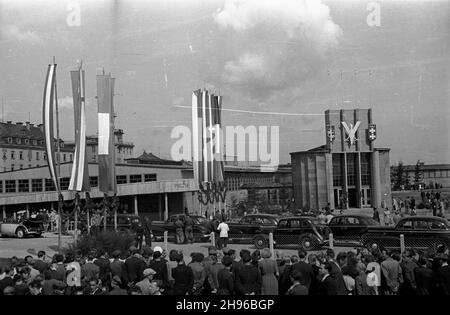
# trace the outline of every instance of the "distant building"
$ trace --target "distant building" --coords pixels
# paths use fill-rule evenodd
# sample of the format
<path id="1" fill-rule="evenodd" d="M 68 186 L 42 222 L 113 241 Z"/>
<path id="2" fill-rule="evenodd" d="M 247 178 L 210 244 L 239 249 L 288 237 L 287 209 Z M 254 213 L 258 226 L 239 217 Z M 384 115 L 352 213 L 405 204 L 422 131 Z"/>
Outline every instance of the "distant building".
<path id="1" fill-rule="evenodd" d="M 115 154 L 116 158 L 116 163 L 125 163 L 125 160 L 133 157 L 134 155 L 133 149 L 135 145 L 131 142 L 127 142 L 123 141 L 123 137 L 124 133 L 122 129 L 115 129 L 114 133 L 115 137 L 115 144 L 116 150 Z M 88 162 L 98 162 L 98 135 L 90 135 L 86 137 L 86 146 L 87 158 Z M 70 144 L 74 145 L 72 141 Z"/>
<path id="2" fill-rule="evenodd" d="M 444 189 L 450 187 L 450 164 L 422 164 L 420 168 L 421 172 L 421 178 L 422 188 L 425 186 L 430 189 L 435 189 L 441 186 L 441 184 Z M 408 175 L 410 185 L 414 184 L 415 175 L 416 169 L 416 165 L 403 165 Z"/>
<path id="3" fill-rule="evenodd" d="M 35 126 L 29 122 L 24 123 L 20 122 L 12 123 L 12 120 L 5 123 L 0 123 L 0 172 L 5 172 L 42 166 L 47 165 L 44 143 L 43 124 Z M 72 161 L 73 159 L 74 145 L 70 143 L 66 143 L 60 139 L 60 151 L 61 157 L 60 159 L 62 163 Z M 55 148 L 57 145 L 57 140 L 54 138 Z"/>
<path id="4" fill-rule="evenodd" d="M 353 208 L 391 206 L 391 195 L 389 154 L 390 149 L 373 147 L 376 136 L 376 125 L 372 122 L 372 109 L 355 109 L 353 110 L 325 110 L 326 144 L 311 150 L 291 153 L 293 189 L 296 207 L 303 209 L 321 209 L 329 203 L 332 209 L 337 209 L 346 195 L 346 207 Z"/>

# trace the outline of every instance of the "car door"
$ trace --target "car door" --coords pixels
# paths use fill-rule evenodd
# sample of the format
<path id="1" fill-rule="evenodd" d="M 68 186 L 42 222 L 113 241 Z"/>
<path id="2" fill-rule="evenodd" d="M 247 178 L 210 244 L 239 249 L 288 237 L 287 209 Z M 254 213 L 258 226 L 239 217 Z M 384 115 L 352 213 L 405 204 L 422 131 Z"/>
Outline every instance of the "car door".
<path id="1" fill-rule="evenodd" d="M 274 241 L 275 243 L 279 245 L 283 245 L 288 244 L 288 239 L 289 221 L 286 219 L 282 220 L 280 220 L 277 227 L 273 233 Z"/>
<path id="2" fill-rule="evenodd" d="M 405 247 L 413 247 L 416 242 L 416 237 L 415 224 L 414 220 L 409 219 L 405 219 L 400 221 L 397 225 L 395 229 L 395 234 L 390 237 L 388 242 L 387 240 L 386 242 L 389 246 L 397 248 L 400 247 L 400 235 L 404 235 Z M 395 241 L 392 239 L 395 238 Z M 388 239 L 387 236 L 386 239 Z"/>
<path id="3" fill-rule="evenodd" d="M 302 222 L 306 220 L 304 220 L 299 218 L 297 218 L 289 220 L 289 226 L 287 234 L 288 235 L 287 240 L 289 243 L 287 244 L 299 244 L 299 237 L 301 233 L 302 227 Z"/>
<path id="4" fill-rule="evenodd" d="M 416 248 L 425 248 L 432 247 L 434 244 L 429 221 L 424 219 L 419 219 L 414 221 L 414 232 L 411 237 L 411 246 L 415 247 Z M 405 242 L 405 247 L 406 245 L 406 240 Z"/>
<path id="5" fill-rule="evenodd" d="M 342 238 L 343 234 L 342 224 L 343 220 L 343 218 L 341 217 L 333 217 L 330 221 L 328 225 L 335 239 L 339 239 Z"/>
<path id="6" fill-rule="evenodd" d="M 351 240 L 351 241 L 359 239 L 361 234 L 362 234 L 364 225 L 362 223 L 360 219 L 356 217 L 347 217 L 347 240 Z"/>

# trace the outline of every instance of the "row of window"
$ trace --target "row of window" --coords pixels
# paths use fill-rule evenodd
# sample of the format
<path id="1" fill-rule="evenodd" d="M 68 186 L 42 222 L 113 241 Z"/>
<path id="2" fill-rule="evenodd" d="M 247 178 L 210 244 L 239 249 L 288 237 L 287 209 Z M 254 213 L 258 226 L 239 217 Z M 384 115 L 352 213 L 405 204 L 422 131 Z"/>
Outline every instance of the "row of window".
<path id="1" fill-rule="evenodd" d="M 273 175 L 259 175 L 261 176 L 257 176 L 235 177 L 227 177 L 226 180 L 227 189 L 230 190 L 239 190 L 241 186 L 241 185 L 245 184 L 260 183 L 270 183 L 274 182 L 274 178 Z"/>
<path id="2" fill-rule="evenodd" d="M 19 160 L 24 160 L 24 151 L 18 151 L 18 153 L 16 156 L 16 151 L 12 150 L 10 152 L 10 158 L 11 160 L 15 160 L 17 155 Z M 46 160 L 46 153 L 44 152 L 36 151 L 34 155 L 36 160 L 40 160 L 41 156 L 41 152 L 43 160 Z M 62 153 L 62 158 L 64 162 L 68 160 L 67 159 L 68 157 L 71 162 L 72 160 L 72 154 L 68 154 Z M 27 157 L 30 162 L 33 158 L 33 151 L 29 150 L 27 153 Z M 3 151 L 3 159 L 6 160 L 7 158 L 7 150 Z"/>
<path id="3" fill-rule="evenodd" d="M 343 185 L 343 176 L 344 160 L 342 154 L 333 154 L 332 158 L 333 178 L 333 185 L 338 187 Z M 347 186 L 355 186 L 357 179 L 357 154 L 347 154 Z M 361 184 L 370 186 L 371 182 L 371 170 L 370 155 L 363 153 L 360 155 L 361 163 Z"/>
<path id="4" fill-rule="evenodd" d="M 423 178 L 443 178 L 450 177 L 450 170 L 431 170 L 429 171 L 424 171 L 423 174 Z M 414 173 L 412 173 L 412 176 L 414 176 Z"/>
<path id="5" fill-rule="evenodd" d="M 36 146 L 38 145 L 43 146 L 44 144 L 44 140 L 37 140 L 35 139 L 31 140 L 26 138 L 24 139 L 20 138 L 16 138 L 8 137 L 7 140 L 8 143 L 12 144 L 14 143 L 19 144 L 32 145 Z M 64 143 L 62 141 L 60 144 L 60 147 L 64 147 Z M 55 141 L 55 145 L 57 145 L 56 143 Z"/>
<path id="6" fill-rule="evenodd" d="M 52 179 L 31 179 L 31 183 L 29 179 L 9 180 L 5 180 L 4 183 L 0 179 L 0 193 L 33 192 L 51 191 L 55 191 L 56 189 Z M 137 174 L 135 175 L 130 175 L 130 179 L 129 183 L 148 182 L 157 180 L 157 174 Z M 61 190 L 68 190 L 70 179 L 69 177 L 65 177 L 60 179 Z M 117 175 L 116 178 L 117 184 L 126 184 L 128 183 L 126 175 Z M 94 176 L 90 178 L 90 183 L 91 187 L 98 187 L 98 176 Z M 31 185 L 31 191 L 30 188 L 30 183 Z"/>

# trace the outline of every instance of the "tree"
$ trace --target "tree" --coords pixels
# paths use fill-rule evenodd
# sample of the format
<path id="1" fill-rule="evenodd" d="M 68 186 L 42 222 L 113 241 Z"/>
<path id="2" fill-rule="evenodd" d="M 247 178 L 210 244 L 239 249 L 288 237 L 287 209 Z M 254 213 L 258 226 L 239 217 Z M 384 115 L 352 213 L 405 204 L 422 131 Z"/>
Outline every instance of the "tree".
<path id="1" fill-rule="evenodd" d="M 414 185 L 417 190 L 419 186 L 422 182 L 423 178 L 423 167 L 424 163 L 419 160 L 418 160 L 415 167 L 414 176 Z"/>
<path id="2" fill-rule="evenodd" d="M 409 179 L 408 174 L 405 167 L 404 166 L 402 161 L 399 161 L 397 166 L 393 166 L 391 167 L 391 171 L 392 185 L 394 190 L 400 190 L 404 187 L 409 185 Z"/>

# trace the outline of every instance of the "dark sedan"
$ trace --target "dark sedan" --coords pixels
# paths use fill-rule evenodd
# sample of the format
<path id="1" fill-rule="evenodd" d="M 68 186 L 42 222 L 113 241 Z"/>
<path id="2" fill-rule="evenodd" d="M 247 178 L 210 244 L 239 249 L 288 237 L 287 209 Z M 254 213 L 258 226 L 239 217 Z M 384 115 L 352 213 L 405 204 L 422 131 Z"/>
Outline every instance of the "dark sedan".
<path id="1" fill-rule="evenodd" d="M 227 222 L 230 229 L 228 233 L 230 242 L 245 243 L 251 243 L 255 235 L 261 233 L 262 230 L 268 228 L 275 228 L 278 223 L 278 217 L 274 215 L 268 214 L 251 214 L 243 217 L 237 222 Z"/>
<path id="2" fill-rule="evenodd" d="M 386 248 L 400 248 L 400 238 L 402 234 L 404 238 L 405 247 L 411 247 L 419 249 L 432 249 L 436 250 L 441 244 L 447 249 L 450 245 L 450 224 L 446 219 L 438 217 L 428 216 L 413 216 L 403 218 L 399 221 L 395 227 L 377 226 L 379 227 L 370 227 L 362 236 L 363 244 L 368 247 L 369 247 L 376 243 L 379 247 Z"/>
<path id="3" fill-rule="evenodd" d="M 273 234 L 274 245 L 279 246 L 289 246 L 293 245 L 297 248 L 299 247 L 305 250 L 310 250 L 321 247 L 326 244 L 329 231 L 328 227 L 324 225 L 320 225 L 317 218 L 304 216 L 297 216 L 293 217 L 285 217 L 279 220 L 277 227 L 273 229 L 265 228 L 262 233 L 254 237 L 254 245 L 259 249 L 269 246 L 269 233 L 272 232 Z"/>
<path id="4" fill-rule="evenodd" d="M 375 226 L 379 226 L 379 223 L 370 217 L 362 215 L 339 215 L 332 218 L 328 225 L 328 226 L 333 234 L 334 240 L 338 243 L 350 243 L 361 244 L 361 236 L 371 227 Z"/>

